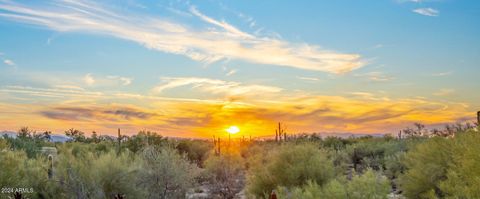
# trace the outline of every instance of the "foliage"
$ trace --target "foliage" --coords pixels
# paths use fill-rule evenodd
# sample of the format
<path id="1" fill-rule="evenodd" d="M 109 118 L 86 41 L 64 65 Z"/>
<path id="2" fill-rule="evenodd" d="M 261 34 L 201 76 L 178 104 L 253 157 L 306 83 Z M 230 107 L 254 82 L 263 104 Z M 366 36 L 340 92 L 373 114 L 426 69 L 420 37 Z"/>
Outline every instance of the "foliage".
<path id="1" fill-rule="evenodd" d="M 372 199 L 386 199 L 388 194 L 390 191 L 390 185 L 386 177 L 380 175 L 371 170 L 367 170 L 363 175 L 355 176 L 347 185 L 347 192 L 348 198 L 355 199 L 371 198 Z"/>
<path id="2" fill-rule="evenodd" d="M 213 192 L 222 196 L 222 198 L 233 198 L 235 194 L 243 188 L 239 185 L 239 181 L 242 180 L 243 172 L 243 166 L 241 157 L 236 153 L 229 153 L 219 156 L 213 154 L 209 156 L 205 163 L 205 174 L 207 178 L 212 185 Z"/>
<path id="3" fill-rule="evenodd" d="M 70 129 L 66 131 L 65 130 L 65 134 L 68 138 L 69 137 L 75 142 L 85 142 L 86 140 L 86 136 L 85 138 L 84 132 L 78 130 L 73 128 Z"/>
<path id="4" fill-rule="evenodd" d="M 126 140 L 125 144 L 126 148 L 127 148 L 134 153 L 142 152 L 145 147 L 149 146 L 155 146 L 159 147 L 168 145 L 168 139 L 165 138 L 155 132 L 147 131 L 140 131 L 138 134 L 131 137 Z"/>
<path id="5" fill-rule="evenodd" d="M 301 186 L 305 184 L 309 181 L 322 185 L 335 175 L 332 162 L 327 157 L 326 153 L 311 144 L 305 144 L 303 145 L 286 145 L 281 147 L 271 154 L 264 166 L 260 166 L 252 169 L 249 178 L 247 187 L 250 194 L 260 197 L 271 192 L 275 187 L 280 186 L 288 187 Z"/>
<path id="6" fill-rule="evenodd" d="M 457 132 L 456 137 L 452 139 L 437 137 L 430 139 L 424 143 L 420 144 L 415 148 L 406 154 L 405 163 L 407 170 L 405 174 L 401 178 L 401 184 L 406 196 L 412 198 L 434 198 L 438 197 L 453 198 L 480 198 L 480 192 L 478 188 L 480 184 L 480 168 L 479 164 L 480 160 L 478 154 L 480 154 L 480 148 L 478 144 L 480 141 L 480 135 L 476 132 L 470 129 L 465 132 Z"/>
<path id="7" fill-rule="evenodd" d="M 313 199 L 323 198 L 342 199 L 362 199 L 366 198 L 373 199 L 386 199 L 388 194 L 390 191 L 390 187 L 387 178 L 376 173 L 372 170 L 368 170 L 362 175 L 357 175 L 350 181 L 343 179 L 334 179 L 330 181 L 322 186 L 310 181 L 304 186 L 291 188 L 283 187 L 278 188 L 278 195 L 280 199 L 292 198 Z"/>
<path id="8" fill-rule="evenodd" d="M 396 138 L 391 136 L 379 137 L 368 136 L 344 138 L 328 137 L 324 139 L 316 135 L 291 136 L 284 142 L 263 141 L 239 142 L 222 151 L 221 155 L 214 155 L 212 144 L 205 140 L 167 139 L 154 132 L 142 131 L 131 137 L 123 136 L 118 140 L 111 136 L 93 134 L 88 138 L 79 130 L 71 129 L 65 133 L 72 137 L 72 142 L 62 143 L 49 143 L 51 132 L 38 133 L 26 127 L 19 130 L 16 138 L 6 137 L 0 138 L 0 186 L 32 188 L 34 192 L 23 195 L 29 198 L 113 198 L 117 196 L 128 198 L 184 198 L 187 193 L 202 192 L 204 186 L 208 186 L 208 193 L 213 193 L 222 198 L 232 198 L 247 185 L 245 189 L 249 198 L 265 198 L 274 190 L 279 198 L 344 198 L 348 199 L 365 198 L 386 198 L 389 192 L 399 193 L 408 198 L 480 198 L 480 155 L 480 134 L 473 127 L 466 125 L 449 125 L 443 130 L 427 131 L 423 125 L 417 124 L 415 128 L 403 131 L 407 135 Z M 53 149 L 40 150 L 45 146 L 57 148 L 57 152 L 50 162 L 47 152 Z M 203 185 L 192 189 L 196 185 Z"/>
<path id="9" fill-rule="evenodd" d="M 179 198 L 184 197 L 187 190 L 193 186 L 195 181 L 194 178 L 199 174 L 197 167 L 179 154 L 173 148 L 165 147 L 160 149 L 153 147 L 147 147 L 143 152 L 142 157 L 143 159 L 141 169 L 139 172 L 139 184 L 146 189 L 147 198 Z"/>
<path id="10" fill-rule="evenodd" d="M 340 150 L 345 149 L 346 146 L 350 144 L 351 144 L 351 140 L 343 139 L 338 137 L 328 136 L 322 142 L 323 147 L 326 148 L 330 148 L 336 150 Z"/>
<path id="11" fill-rule="evenodd" d="M 186 156 L 192 163 L 196 163 L 198 166 L 202 167 L 204 162 L 208 156 L 208 152 L 212 149 L 213 146 L 209 142 L 201 140 L 180 140 L 176 146 L 176 149 L 182 154 L 186 155 Z"/>
<path id="12" fill-rule="evenodd" d="M 37 156 L 39 151 L 42 146 L 51 146 L 51 143 L 47 143 L 46 141 L 48 141 L 50 137 L 51 132 L 38 133 L 32 130 L 31 130 L 27 127 L 22 127 L 17 133 L 17 138 L 14 138 L 5 136 L 4 138 L 8 143 L 11 149 L 16 150 L 21 150 L 25 151 L 28 157 L 31 158 Z"/>
<path id="13" fill-rule="evenodd" d="M 406 151 L 407 147 L 404 141 L 400 140 L 394 140 L 382 138 L 369 138 L 368 140 L 364 140 L 355 144 L 347 146 L 347 152 L 348 152 L 355 170 L 360 172 L 367 168 L 371 168 L 378 171 L 386 169 L 385 157 L 393 156 L 400 152 Z"/>
<path id="14" fill-rule="evenodd" d="M 480 151 L 480 134 L 472 131 L 471 132 L 459 135 L 452 147 L 452 162 L 447 172 L 447 179 L 440 183 L 440 188 L 448 198 L 480 198 L 480 155 L 479 157 Z"/>
<path id="15" fill-rule="evenodd" d="M 401 178 L 401 186 L 406 196 L 410 198 L 425 198 L 433 192 L 439 195 L 442 195 L 441 191 L 439 187 L 439 182 L 446 179 L 446 173 L 451 156 L 451 151 L 446 149 L 450 147 L 447 139 L 440 137 L 435 137 L 425 142 L 420 144 L 412 150 L 407 153 L 405 157 L 405 163 L 407 170 L 405 174 Z"/>

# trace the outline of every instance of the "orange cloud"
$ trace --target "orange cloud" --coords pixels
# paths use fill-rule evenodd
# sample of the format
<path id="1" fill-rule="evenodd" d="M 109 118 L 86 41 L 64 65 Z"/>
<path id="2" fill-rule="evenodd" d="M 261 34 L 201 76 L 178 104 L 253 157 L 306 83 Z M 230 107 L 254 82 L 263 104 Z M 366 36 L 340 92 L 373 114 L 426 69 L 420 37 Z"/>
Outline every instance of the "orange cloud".
<path id="1" fill-rule="evenodd" d="M 146 107 L 116 104 L 100 104 L 88 105 L 77 103 L 59 106 L 51 105 L 42 106 L 34 105 L 23 106 L 7 104 L 0 105 L 0 119 L 2 123 L 2 128 L 17 129 L 23 126 L 29 126 L 42 130 L 52 130 L 58 132 L 74 127 L 87 132 L 96 131 L 102 133 L 114 133 L 116 128 L 122 128 L 126 132 L 132 134 L 142 129 L 152 130 L 168 136 L 191 137 L 227 136 L 223 129 L 231 125 L 239 126 L 242 131 L 234 136 L 264 136 L 273 134 L 276 122 L 282 122 L 286 124 L 290 133 L 309 132 L 347 132 L 370 133 L 390 133 L 413 123 L 418 122 L 433 125 L 444 123 L 462 121 L 469 119 L 474 115 L 465 105 L 453 103 L 446 104 L 419 99 L 411 99 L 383 100 L 350 98 L 338 96 L 317 96 L 308 98 L 293 98 L 275 102 L 259 102 L 245 103 L 222 101 L 166 100 L 144 100 L 151 105 Z M 9 114 L 9 110 L 16 110 Z"/>

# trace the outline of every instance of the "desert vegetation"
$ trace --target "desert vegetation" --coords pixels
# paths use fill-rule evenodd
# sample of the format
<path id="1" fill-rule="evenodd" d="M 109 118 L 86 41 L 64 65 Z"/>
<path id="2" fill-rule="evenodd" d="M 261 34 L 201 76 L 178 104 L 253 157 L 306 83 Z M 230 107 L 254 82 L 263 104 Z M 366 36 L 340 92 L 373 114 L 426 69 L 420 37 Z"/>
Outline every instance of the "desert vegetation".
<path id="1" fill-rule="evenodd" d="M 396 135 L 352 137 L 347 138 L 331 137 L 323 138 L 315 134 L 288 135 L 279 128 L 275 138 L 262 140 L 250 139 L 203 139 L 171 139 L 154 132 L 142 131 L 133 136 L 121 135 L 119 130 L 118 136 L 99 136 L 94 132 L 88 137 L 81 131 L 74 129 L 65 130 L 65 135 L 71 138 L 67 143 L 55 143 L 50 141 L 51 132 L 38 133 L 26 127 L 19 130 L 16 138 L 5 136 L 0 140 L 0 185 L 2 198 L 165 198 L 303 198 L 307 199 L 322 198 L 350 199 L 377 198 L 480 198 L 480 135 L 477 125 L 449 125 L 443 129 L 426 129 L 422 124 L 415 124 L 413 128 L 407 128 Z"/>

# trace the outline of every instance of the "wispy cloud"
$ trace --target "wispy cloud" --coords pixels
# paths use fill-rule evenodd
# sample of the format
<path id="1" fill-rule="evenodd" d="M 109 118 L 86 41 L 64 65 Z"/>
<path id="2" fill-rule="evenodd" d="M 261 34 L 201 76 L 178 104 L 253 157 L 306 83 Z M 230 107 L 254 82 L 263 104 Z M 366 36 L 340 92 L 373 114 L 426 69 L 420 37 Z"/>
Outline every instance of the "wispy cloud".
<path id="1" fill-rule="evenodd" d="M 133 80 L 133 78 L 117 76 L 116 75 L 100 76 L 94 76 L 93 74 L 89 73 L 83 77 L 83 82 L 88 86 L 101 86 L 99 87 L 106 86 L 119 86 L 117 85 L 127 86 L 131 84 Z"/>
<path id="2" fill-rule="evenodd" d="M 320 79 L 319 78 L 311 77 L 298 76 L 297 78 L 302 80 L 311 81 L 319 81 Z"/>
<path id="3" fill-rule="evenodd" d="M 236 72 L 237 74 L 237 70 L 233 69 L 226 73 L 226 76 L 230 76 L 235 74 Z"/>
<path id="4" fill-rule="evenodd" d="M 414 122 L 421 121 L 426 124 L 435 124 L 459 121 L 463 118 L 471 118 L 472 112 L 467 105 L 458 103 L 444 102 L 438 102 L 430 99 L 414 98 L 386 98 L 373 93 L 359 92 L 352 93 L 348 96 L 310 95 L 306 97 L 292 97 L 288 90 L 279 95 L 287 96 L 268 101 L 261 101 L 254 103 L 233 102 L 226 100 L 202 100 L 174 98 L 166 98 L 128 93 L 96 93 L 75 89 L 16 87 L 7 88 L 1 87 L 0 93 L 8 93 L 33 96 L 51 99 L 47 95 L 63 96 L 66 101 L 55 101 L 49 100 L 40 106 L 31 104 L 18 104 L 4 103 L 4 98 L 0 99 L 0 116 L 3 128 L 15 129 L 25 125 L 59 131 L 78 126 L 82 131 L 112 132 L 112 129 L 121 128 L 133 133 L 141 129 L 147 129 L 159 131 L 168 136 L 187 136 L 210 137 L 213 132 L 222 132 L 225 127 L 233 122 L 249 132 L 255 132 L 254 136 L 270 135 L 276 121 L 287 121 L 293 132 L 313 132 L 321 130 L 327 132 L 351 132 L 366 133 L 393 132 Z M 123 102 L 129 99 L 136 101 L 137 105 L 117 103 L 119 98 Z M 79 99 L 72 102 L 69 97 Z M 111 103 L 108 99 L 115 99 L 115 103 Z M 97 96 L 97 100 L 87 101 Z"/>
<path id="5" fill-rule="evenodd" d="M 118 81 L 122 84 L 120 85 L 126 86 L 131 84 L 133 80 L 133 78 L 124 77 L 116 76 L 107 76 L 107 78 L 113 80 Z"/>
<path id="6" fill-rule="evenodd" d="M 368 80 L 373 81 L 380 82 L 384 82 L 389 81 L 394 79 L 394 77 L 387 75 L 382 72 L 376 71 L 372 71 L 374 72 L 370 72 L 361 74 L 354 74 L 354 76 L 361 77 L 366 77 Z"/>
<path id="7" fill-rule="evenodd" d="M 245 84 L 238 82 L 227 81 L 215 79 L 192 77 L 163 77 L 162 79 L 164 83 L 157 86 L 152 90 L 156 93 L 160 93 L 166 90 L 184 86 L 191 86 L 192 88 L 199 89 L 202 91 L 214 94 L 224 94 L 228 96 L 243 96 L 261 93 L 277 93 L 283 90 L 282 88 L 270 86 L 251 84 Z"/>
<path id="8" fill-rule="evenodd" d="M 433 95 L 440 96 L 446 96 L 454 93 L 456 91 L 453 89 L 449 89 L 443 88 L 445 89 L 440 89 L 440 90 L 434 93 L 433 94 Z"/>
<path id="9" fill-rule="evenodd" d="M 12 60 L 6 59 L 2 62 L 4 62 L 4 64 L 11 66 L 15 66 L 15 64 Z"/>
<path id="10" fill-rule="evenodd" d="M 86 74 L 83 79 L 86 85 L 91 86 L 95 83 L 95 79 L 94 78 L 92 75 L 93 74 Z"/>
<path id="11" fill-rule="evenodd" d="M 9 93 L 25 95 L 40 97 L 45 98 L 76 98 L 93 99 L 97 99 L 105 96 L 100 92 L 86 91 L 83 89 L 78 87 L 66 86 L 61 85 L 56 87 L 50 88 L 42 88 L 23 86 L 8 86 L 0 87 L 0 93 Z"/>
<path id="12" fill-rule="evenodd" d="M 383 48 L 385 46 L 382 44 L 377 44 L 375 45 L 371 48 L 376 49 Z"/>
<path id="13" fill-rule="evenodd" d="M 431 8 L 420 8 L 416 9 L 412 10 L 412 11 L 421 15 L 429 16 L 431 17 L 435 17 L 439 15 L 439 11 L 435 9 Z"/>
<path id="14" fill-rule="evenodd" d="M 148 48 L 164 52 L 184 55 L 194 60 L 209 63 L 224 59 L 240 59 L 255 63 L 291 67 L 309 70 L 323 71 L 333 73 L 344 73 L 361 67 L 366 64 L 358 54 L 348 54 L 320 48 L 319 46 L 305 43 L 294 43 L 273 37 L 254 35 L 243 31 L 225 21 L 219 21 L 202 13 L 196 8 L 192 6 L 188 11 L 207 24 L 194 28 L 183 23 L 175 22 L 159 16 L 151 16 L 122 12 L 107 7 L 107 6 L 89 1 L 70 0 L 68 1 L 54 1 L 54 3 L 32 4 L 27 5 L 8 1 L 0 1 L 0 17 L 20 22 L 37 25 L 64 32 L 71 31 L 110 35 L 119 38 L 136 42 L 141 44 Z"/>
<path id="15" fill-rule="evenodd" d="M 205 15 L 199 11 L 198 11 L 196 7 L 192 6 L 191 8 L 190 6 L 190 12 L 196 16 L 197 16 L 202 20 L 206 22 L 219 27 L 227 31 L 225 32 L 228 33 L 232 35 L 234 37 L 238 37 L 240 38 L 251 39 L 255 37 L 238 29 L 232 25 L 224 21 L 218 21 Z"/>
<path id="16" fill-rule="evenodd" d="M 430 75 L 436 77 L 448 76 L 452 74 L 454 72 L 452 71 L 449 71 L 447 72 L 434 73 Z"/>
<path id="17" fill-rule="evenodd" d="M 144 120 L 148 119 L 156 115 L 156 114 L 137 109 L 136 108 L 115 106 L 109 107 L 92 107 L 65 106 L 61 107 L 57 107 L 49 108 L 47 110 L 43 110 L 39 112 L 41 115 L 51 119 L 61 120 L 78 121 L 103 121 L 108 120 L 110 121 L 127 120 L 139 119 Z"/>

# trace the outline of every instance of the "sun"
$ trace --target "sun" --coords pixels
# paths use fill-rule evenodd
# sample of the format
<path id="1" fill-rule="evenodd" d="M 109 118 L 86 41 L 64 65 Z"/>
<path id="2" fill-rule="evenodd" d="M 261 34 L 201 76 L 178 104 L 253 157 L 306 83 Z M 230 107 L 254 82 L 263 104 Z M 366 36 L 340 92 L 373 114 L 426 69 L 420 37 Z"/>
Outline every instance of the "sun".
<path id="1" fill-rule="evenodd" d="M 225 130 L 230 134 L 235 134 L 239 132 L 241 130 L 236 126 L 231 126 L 227 129 Z"/>

